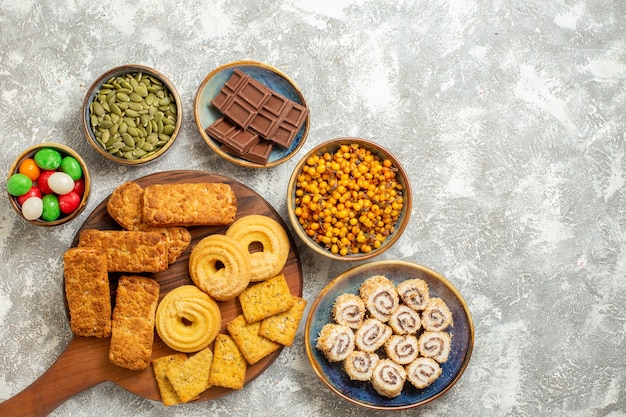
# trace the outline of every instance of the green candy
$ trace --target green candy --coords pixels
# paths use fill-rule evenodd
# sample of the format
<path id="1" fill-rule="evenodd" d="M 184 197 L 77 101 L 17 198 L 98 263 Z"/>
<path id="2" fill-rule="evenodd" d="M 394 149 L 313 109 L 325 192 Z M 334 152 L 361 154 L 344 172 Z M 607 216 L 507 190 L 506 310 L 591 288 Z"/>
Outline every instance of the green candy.
<path id="1" fill-rule="evenodd" d="M 80 164 L 75 158 L 70 156 L 67 156 L 62 159 L 60 167 L 61 167 L 61 171 L 65 172 L 67 174 L 75 181 L 83 177 L 83 172 Z"/>
<path id="2" fill-rule="evenodd" d="M 41 217 L 46 221 L 53 221 L 59 218 L 60 214 L 60 208 L 59 204 L 58 199 L 55 195 L 51 194 L 47 194 L 42 198 L 43 206 L 43 211 Z"/>
<path id="3" fill-rule="evenodd" d="M 48 170 L 56 170 L 61 165 L 62 157 L 61 153 L 55 149 L 49 148 L 43 148 L 35 153 L 34 158 L 35 162 L 41 169 Z"/>
<path id="4" fill-rule="evenodd" d="M 6 185 L 8 193 L 13 196 L 20 196 L 25 194 L 31 189 L 32 185 L 32 180 L 27 176 L 21 173 L 16 173 L 11 176 L 7 182 L 7 185 Z"/>

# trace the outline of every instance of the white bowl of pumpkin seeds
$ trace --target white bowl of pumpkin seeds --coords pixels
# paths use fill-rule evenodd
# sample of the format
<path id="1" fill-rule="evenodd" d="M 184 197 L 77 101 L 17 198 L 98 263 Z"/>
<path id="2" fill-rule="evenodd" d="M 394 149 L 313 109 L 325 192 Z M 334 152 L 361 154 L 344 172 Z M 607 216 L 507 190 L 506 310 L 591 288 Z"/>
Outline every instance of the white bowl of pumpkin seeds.
<path id="1" fill-rule="evenodd" d="M 96 151 L 108 159 L 121 164 L 136 165 L 153 161 L 168 150 L 176 139 L 182 123 L 182 106 L 181 99 L 175 87 L 166 76 L 153 68 L 136 64 L 129 64 L 113 68 L 100 75 L 93 83 L 87 92 L 83 105 L 83 126 L 87 139 Z"/>

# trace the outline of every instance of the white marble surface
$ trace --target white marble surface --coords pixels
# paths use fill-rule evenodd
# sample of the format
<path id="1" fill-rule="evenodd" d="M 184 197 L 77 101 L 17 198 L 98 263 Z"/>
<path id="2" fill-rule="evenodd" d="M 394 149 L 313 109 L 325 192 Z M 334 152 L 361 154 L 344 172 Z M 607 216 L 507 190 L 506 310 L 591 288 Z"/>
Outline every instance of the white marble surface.
<path id="1" fill-rule="evenodd" d="M 342 136 L 358 136 L 378 141 L 396 153 L 409 170 L 414 192 L 414 206 L 407 232 L 382 259 L 405 259 L 431 267 L 448 277 L 466 298 L 475 322 L 475 350 L 469 366 L 457 385 L 443 397 L 417 411 L 394 413 L 399 416 L 626 416 L 626 145 L 626 5 L 620 0 L 435 1 L 321 0 L 207 1 L 203 2 L 0 0 L 0 117 L 3 170 L 27 145 L 52 140 L 77 148 L 89 165 L 94 185 L 87 210 L 72 224 L 54 229 L 31 226 L 16 217 L 5 196 L 0 221 L 0 400 L 11 398 L 39 377 L 58 357 L 71 337 L 63 303 L 61 256 L 88 213 L 121 182 L 159 171 L 186 168 L 216 171 L 250 184 L 286 218 L 285 193 L 288 177 L 298 158 L 268 170 L 245 169 L 224 161 L 208 149 L 195 128 L 192 99 L 203 77 L 219 65 L 243 58 L 273 64 L 296 81 L 310 104 L 312 125 L 302 153 L 324 140 Z M 79 110 L 87 87 L 99 73 L 126 62 L 153 66 L 169 76 L 185 100 L 182 133 L 169 154 L 158 163 L 138 168 L 119 167 L 105 161 L 84 141 Z M 266 372 L 242 390 L 217 400 L 167 409 L 106 382 L 81 393 L 52 411 L 52 416 L 199 416 L 214 415 L 333 416 L 388 415 L 359 408 L 336 397 L 317 379 L 306 358 L 301 327 L 297 341 Z M 300 245 L 305 276 L 304 297 L 311 301 L 330 279 L 350 266 L 326 261 Z"/>

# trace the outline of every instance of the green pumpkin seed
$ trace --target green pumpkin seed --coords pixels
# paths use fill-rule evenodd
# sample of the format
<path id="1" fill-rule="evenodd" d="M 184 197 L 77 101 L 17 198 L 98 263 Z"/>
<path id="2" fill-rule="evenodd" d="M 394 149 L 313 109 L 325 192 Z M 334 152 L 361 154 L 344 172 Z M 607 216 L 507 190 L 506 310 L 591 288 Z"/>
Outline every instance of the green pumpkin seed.
<path id="1" fill-rule="evenodd" d="M 139 117 L 139 113 L 137 111 L 130 108 L 126 110 L 126 114 L 129 116 L 134 117 Z"/>
<path id="2" fill-rule="evenodd" d="M 122 112 L 119 106 L 115 103 L 111 103 L 110 106 L 110 111 L 118 116 L 122 114 Z"/>
<path id="3" fill-rule="evenodd" d="M 131 109 L 135 111 L 140 111 L 144 109 L 144 106 L 139 102 L 134 102 L 134 101 L 129 103 L 129 109 Z"/>
<path id="4" fill-rule="evenodd" d="M 174 132 L 175 128 L 175 127 L 171 125 L 165 125 L 163 129 L 163 133 L 167 135 L 171 135 Z"/>
<path id="5" fill-rule="evenodd" d="M 116 95 L 116 96 L 119 101 L 126 102 L 130 101 L 130 97 L 126 93 L 120 92 L 119 91 Z"/>
<path id="6" fill-rule="evenodd" d="M 104 108 L 103 108 L 102 104 L 98 102 L 94 102 L 93 105 L 93 111 L 96 115 L 100 117 L 104 115 L 106 113 Z"/>

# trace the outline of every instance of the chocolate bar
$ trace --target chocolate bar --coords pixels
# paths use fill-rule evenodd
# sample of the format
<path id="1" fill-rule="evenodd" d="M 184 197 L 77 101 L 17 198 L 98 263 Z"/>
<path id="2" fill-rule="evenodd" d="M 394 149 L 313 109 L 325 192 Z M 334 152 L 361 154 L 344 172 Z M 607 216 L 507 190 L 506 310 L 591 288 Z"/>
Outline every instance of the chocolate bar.
<path id="1" fill-rule="evenodd" d="M 263 138 L 286 148 L 290 146 L 306 119 L 308 112 L 307 108 L 279 94 L 258 81 L 239 70 L 235 70 L 211 103 L 229 119 L 243 129 L 251 130 Z"/>

